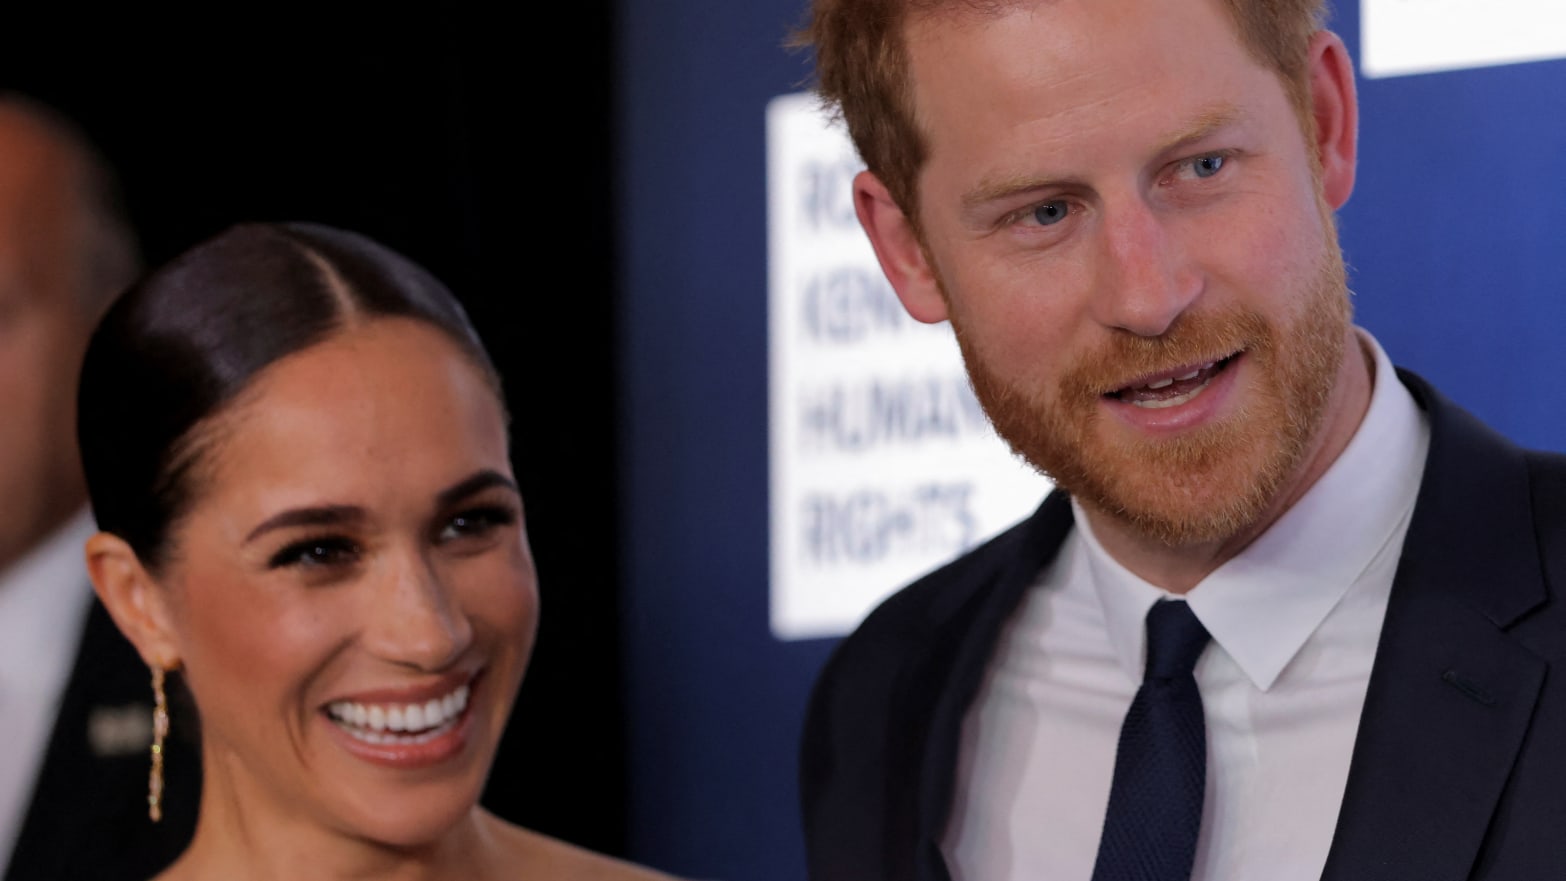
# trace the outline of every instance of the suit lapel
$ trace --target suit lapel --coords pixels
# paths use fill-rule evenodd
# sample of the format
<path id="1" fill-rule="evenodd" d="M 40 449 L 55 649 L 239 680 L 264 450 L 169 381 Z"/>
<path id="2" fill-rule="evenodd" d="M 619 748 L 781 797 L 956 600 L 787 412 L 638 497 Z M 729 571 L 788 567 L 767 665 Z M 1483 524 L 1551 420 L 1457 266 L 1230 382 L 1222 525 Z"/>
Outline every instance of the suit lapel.
<path id="1" fill-rule="evenodd" d="M 25 821 L 5 876 L 7 881 L 33 879 L 74 879 L 78 881 L 127 881 L 151 877 L 164 867 L 182 850 L 192 834 L 199 797 L 199 754 L 191 737 L 193 724 L 176 699 L 176 733 L 166 745 L 165 821 L 155 825 L 148 820 L 145 799 L 148 763 L 145 742 L 133 729 L 132 715 L 147 719 L 151 710 L 145 667 L 99 603 L 94 601 Z"/>
<path id="2" fill-rule="evenodd" d="M 1431 419 L 1431 447 L 1418 499 L 1390 598 L 1324 881 L 1466 878 L 1475 860 L 1526 733 L 1545 676 L 1546 662 L 1507 636 L 1506 628 L 1548 599 L 1535 539 L 1526 464 L 1520 451 L 1410 375 L 1402 377 Z"/>
<path id="3" fill-rule="evenodd" d="M 946 629 L 950 638 L 961 641 L 955 648 L 953 663 L 933 715 L 920 768 L 918 826 L 920 840 L 916 843 L 917 877 L 922 881 L 949 881 L 950 874 L 939 848 L 951 808 L 964 716 L 983 683 L 985 673 L 1005 625 L 1043 568 L 1052 560 L 1073 525 L 1073 518 L 1068 498 L 1061 492 L 1050 492 L 1021 535 L 1023 546 L 989 590 L 982 593 L 971 615 L 952 616 L 953 625 Z"/>

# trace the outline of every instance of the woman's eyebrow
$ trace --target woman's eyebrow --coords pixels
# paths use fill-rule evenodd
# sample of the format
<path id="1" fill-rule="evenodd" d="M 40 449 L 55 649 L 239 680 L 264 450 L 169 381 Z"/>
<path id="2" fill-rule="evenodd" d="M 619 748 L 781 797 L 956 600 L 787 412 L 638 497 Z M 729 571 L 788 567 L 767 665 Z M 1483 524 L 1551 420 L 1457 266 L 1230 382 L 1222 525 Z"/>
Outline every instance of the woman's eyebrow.
<path id="1" fill-rule="evenodd" d="M 251 531 L 243 541 L 247 544 L 269 531 L 289 527 L 331 525 L 362 521 L 365 516 L 364 510 L 358 506 L 340 505 L 319 506 L 289 509 L 279 513 L 265 520 Z"/>
<path id="2" fill-rule="evenodd" d="M 520 491 L 514 480 L 492 469 L 484 469 L 440 492 L 437 496 L 437 505 L 442 508 L 483 490 L 497 486 L 505 488 L 520 496 Z"/>
<path id="3" fill-rule="evenodd" d="M 363 508 L 350 505 L 325 505 L 288 509 L 268 518 L 253 529 L 243 540 L 248 543 L 270 531 L 289 527 L 335 525 L 362 521 L 367 516 Z M 491 487 L 499 486 L 521 495 L 515 481 L 493 469 L 485 469 L 441 491 L 437 496 L 438 506 L 446 506 Z"/>

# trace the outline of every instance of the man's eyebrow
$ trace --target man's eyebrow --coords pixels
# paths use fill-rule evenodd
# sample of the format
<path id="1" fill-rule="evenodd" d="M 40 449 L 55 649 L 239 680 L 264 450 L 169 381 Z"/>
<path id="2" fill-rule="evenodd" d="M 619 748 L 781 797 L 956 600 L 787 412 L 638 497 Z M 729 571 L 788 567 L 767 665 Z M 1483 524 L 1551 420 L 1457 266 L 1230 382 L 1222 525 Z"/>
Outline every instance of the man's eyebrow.
<path id="1" fill-rule="evenodd" d="M 1226 102 L 1209 106 L 1196 116 L 1188 125 L 1164 139 L 1155 155 L 1163 155 L 1204 139 L 1240 121 L 1245 116 L 1239 107 Z"/>
<path id="2" fill-rule="evenodd" d="M 1070 178 L 1056 178 L 1028 175 L 1013 175 L 981 180 L 976 187 L 963 194 L 961 201 L 964 215 L 971 215 L 989 203 L 1010 198 L 1019 194 L 1052 187 L 1069 186 L 1080 181 Z"/>
<path id="3" fill-rule="evenodd" d="M 981 180 L 976 187 L 963 194 L 961 198 L 964 214 L 971 214 L 989 203 L 1009 198 L 1019 194 L 1047 188 L 1080 186 L 1082 182 L 1074 177 L 1054 177 L 1030 175 L 1011 175 Z M 1161 139 L 1153 155 L 1163 155 L 1204 139 L 1242 119 L 1244 115 L 1237 106 L 1225 102 L 1206 107 L 1184 127 Z"/>
<path id="4" fill-rule="evenodd" d="M 365 518 L 365 511 L 357 506 L 339 505 L 326 505 L 322 506 L 288 509 L 268 518 L 252 530 L 244 539 L 244 543 L 249 543 L 267 532 L 288 527 L 333 525 L 361 521 Z"/>

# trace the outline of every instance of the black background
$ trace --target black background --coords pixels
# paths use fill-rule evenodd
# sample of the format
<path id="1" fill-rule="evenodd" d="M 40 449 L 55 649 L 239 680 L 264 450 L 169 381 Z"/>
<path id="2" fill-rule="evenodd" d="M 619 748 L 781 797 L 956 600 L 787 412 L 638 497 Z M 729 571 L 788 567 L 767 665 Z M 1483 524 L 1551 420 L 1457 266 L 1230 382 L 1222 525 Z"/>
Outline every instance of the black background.
<path id="1" fill-rule="evenodd" d="M 613 274 L 610 161 L 611 53 L 608 3 L 594 0 L 540 12 L 526 7 L 527 39 L 490 17 L 464 15 L 457 9 L 359 17 L 232 6 L 202 18 L 92 17 L 12 25 L 0 44 L 4 84 L 57 107 L 78 122 L 118 170 L 149 267 L 239 220 L 310 220 L 362 231 L 407 254 L 445 280 L 465 304 L 507 383 L 515 464 L 528 506 L 528 526 L 540 572 L 543 611 L 537 648 L 484 801 L 499 813 L 523 825 L 615 854 L 625 845 L 625 745 L 616 571 Z"/>

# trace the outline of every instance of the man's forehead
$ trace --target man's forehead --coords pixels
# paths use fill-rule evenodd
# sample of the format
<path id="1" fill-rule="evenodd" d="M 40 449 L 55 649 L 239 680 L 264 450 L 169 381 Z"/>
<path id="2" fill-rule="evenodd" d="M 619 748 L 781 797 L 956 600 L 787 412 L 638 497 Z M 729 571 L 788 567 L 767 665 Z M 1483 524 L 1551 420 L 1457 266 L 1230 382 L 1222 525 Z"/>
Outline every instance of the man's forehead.
<path id="1" fill-rule="evenodd" d="M 60 250 L 68 245 L 71 213 L 78 201 L 75 188 L 80 167 L 76 150 L 46 123 L 17 103 L 0 99 L 0 287 L 5 287 L 8 300 L 24 293 L 36 295 L 50 293 L 36 288 L 51 286 L 49 279 L 62 279 L 70 257 Z"/>
<path id="2" fill-rule="evenodd" d="M 921 11 L 905 23 L 905 56 L 909 107 L 916 120 L 924 121 L 928 98 L 939 91 L 963 104 L 998 101 L 998 92 L 1022 79 L 1044 88 L 1059 88 L 1062 101 L 1084 98 L 1099 83 L 1125 84 L 1139 79 L 1154 89 L 1182 80 L 1185 91 L 1200 90 L 1207 61 L 1217 57 L 1238 61 L 1224 75 L 1282 77 L 1241 35 L 1229 0 L 949 0 Z"/>
<path id="3" fill-rule="evenodd" d="M 1076 186 L 1130 169 L 1144 171 L 1221 132 L 1268 140 L 1288 99 L 1284 82 L 1239 40 L 1224 0 L 1039 0 L 987 5 L 985 15 L 970 14 L 944 20 L 928 17 L 912 24 L 909 50 L 911 111 L 926 143 L 920 186 L 971 213 L 976 206 L 1007 200 L 1012 194 L 1054 186 Z"/>
<path id="4" fill-rule="evenodd" d="M 1188 63 L 1193 44 L 1201 53 L 1224 52 L 1224 35 L 1236 35 L 1222 0 L 992 0 L 952 0 L 909 18 L 905 25 L 905 44 L 912 109 L 919 116 L 925 98 L 936 92 L 961 96 L 961 103 L 995 100 L 995 89 L 1009 85 L 1019 77 L 1040 85 L 1057 85 L 1073 96 L 1107 72 L 1117 81 L 1157 75 L 1158 59 L 1168 57 Z M 1230 46 L 1242 49 L 1237 37 Z"/>
<path id="5" fill-rule="evenodd" d="M 0 100 L 0 211 L 9 214 L 21 210 L 31 213 L 43 206 L 61 202 L 68 194 L 79 168 L 77 151 L 47 125 L 30 113 L 12 104 Z"/>
<path id="6" fill-rule="evenodd" d="M 1100 4 L 1105 0 L 909 0 L 903 22 L 904 45 L 916 45 L 925 40 L 936 39 L 946 30 L 976 27 L 1017 12 L 1045 15 L 1067 6 Z M 1243 44 L 1231 4 L 1225 0 L 1137 0 L 1133 4 L 1163 11 L 1179 7 L 1195 8 L 1206 7 L 1219 11 L 1236 41 Z M 1120 24 L 1135 25 L 1131 19 L 1139 15 L 1135 10 L 1129 10 L 1118 21 L 1112 20 L 1100 25 L 1100 32 L 1107 32 Z"/>
<path id="7" fill-rule="evenodd" d="M 14 162 L 32 162 L 40 166 L 69 165 L 77 158 L 77 150 L 69 138 L 54 125 L 25 104 L 16 100 L 0 97 L 0 153 L 5 156 L 8 165 Z"/>
<path id="8" fill-rule="evenodd" d="M 980 26 L 1020 10 L 1038 8 L 1045 9 L 1059 4 L 1063 0 L 910 0 L 902 24 L 902 35 L 905 46 L 913 47 L 940 37 L 943 33 Z"/>

